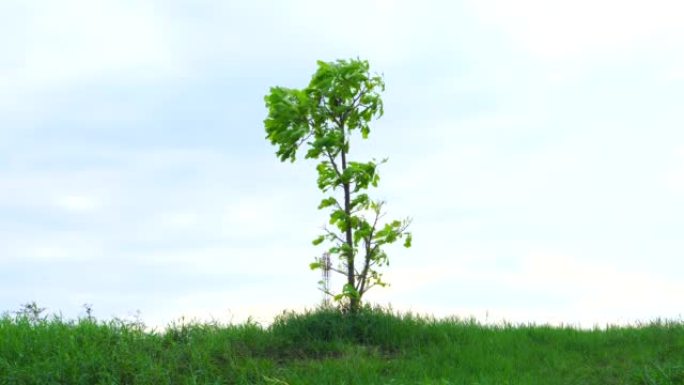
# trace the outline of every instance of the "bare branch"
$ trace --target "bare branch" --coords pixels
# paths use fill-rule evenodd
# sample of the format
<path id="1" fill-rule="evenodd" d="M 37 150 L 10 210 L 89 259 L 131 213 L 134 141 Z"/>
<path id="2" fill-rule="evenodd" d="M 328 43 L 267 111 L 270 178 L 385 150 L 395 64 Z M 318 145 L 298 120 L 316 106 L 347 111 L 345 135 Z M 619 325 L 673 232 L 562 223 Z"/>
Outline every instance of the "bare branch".
<path id="1" fill-rule="evenodd" d="M 323 229 L 327 234 L 332 236 L 338 241 L 342 243 L 343 243 L 347 242 L 336 233 L 330 230 L 326 227 L 323 227 Z"/>
<path id="2" fill-rule="evenodd" d="M 360 295 L 364 295 L 362 294 L 368 291 L 372 288 L 378 285 L 376 282 L 371 282 L 370 284 L 361 291 L 359 291 Z"/>
<path id="3" fill-rule="evenodd" d="M 310 132 L 307 136 L 302 138 L 298 141 L 297 140 L 296 147 L 298 148 L 303 144 L 310 138 L 315 134 L 312 132 Z"/>
<path id="4" fill-rule="evenodd" d="M 330 267 L 329 270 L 335 272 L 339 274 L 347 276 L 346 275 L 347 273 L 346 272 L 336 268 L 332 267 Z"/>

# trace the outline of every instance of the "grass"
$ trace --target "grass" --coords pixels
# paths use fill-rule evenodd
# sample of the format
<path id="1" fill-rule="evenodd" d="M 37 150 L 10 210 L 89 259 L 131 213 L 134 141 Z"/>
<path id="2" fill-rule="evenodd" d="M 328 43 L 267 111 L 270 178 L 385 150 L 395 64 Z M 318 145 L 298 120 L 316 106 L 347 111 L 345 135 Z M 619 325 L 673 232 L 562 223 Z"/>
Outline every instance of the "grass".
<path id="1" fill-rule="evenodd" d="M 283 313 L 267 328 L 251 322 L 238 325 L 175 323 L 163 332 L 147 331 L 141 323 L 121 321 L 99 322 L 89 317 L 68 322 L 58 317 L 48 319 L 29 314 L 0 317 L 0 384 L 268 384 L 291 385 L 392 384 L 477 385 L 496 384 L 640 384 L 647 385 L 684 384 L 684 323 L 659 321 L 644 325 L 590 330 L 562 327 L 506 324 L 495 326 L 455 318 L 440 320 L 367 307 L 355 317 L 329 309 L 320 309 L 303 313 Z"/>

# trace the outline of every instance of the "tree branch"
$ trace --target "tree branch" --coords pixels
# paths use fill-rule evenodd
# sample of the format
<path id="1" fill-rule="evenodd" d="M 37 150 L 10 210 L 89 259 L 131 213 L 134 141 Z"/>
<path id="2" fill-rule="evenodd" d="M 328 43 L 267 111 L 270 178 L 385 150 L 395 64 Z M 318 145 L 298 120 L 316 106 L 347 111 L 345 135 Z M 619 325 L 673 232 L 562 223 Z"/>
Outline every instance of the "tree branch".
<path id="1" fill-rule="evenodd" d="M 366 292 L 370 290 L 372 288 L 378 285 L 376 284 L 378 283 L 372 282 L 371 284 L 364 289 L 362 290 L 364 291 L 359 291 L 359 292 L 361 296 Z"/>
<path id="2" fill-rule="evenodd" d="M 312 132 L 310 132 L 307 136 L 302 138 L 295 143 L 295 146 L 297 149 L 303 144 L 310 138 L 315 134 Z"/>
<path id="3" fill-rule="evenodd" d="M 326 227 L 323 227 L 324 231 L 329 235 L 333 236 L 336 240 L 342 243 L 346 243 L 347 242 L 336 233 L 330 230 Z M 339 205 L 338 206 L 339 208 Z"/>
<path id="4" fill-rule="evenodd" d="M 346 276 L 346 272 L 336 268 L 332 267 L 330 267 L 329 270 L 345 276 Z"/>
<path id="5" fill-rule="evenodd" d="M 342 115 L 340 118 L 340 122 L 342 126 L 343 125 L 350 113 L 355 109 L 356 105 L 361 98 L 368 91 L 362 88 L 357 95 L 353 100 L 351 104 L 348 108 Z"/>
<path id="6" fill-rule="evenodd" d="M 342 175 L 338 168 L 334 158 L 330 152 L 326 149 L 325 152 L 334 170 L 340 179 L 341 180 Z"/>
<path id="7" fill-rule="evenodd" d="M 368 270 L 369 270 L 371 263 L 371 257 L 377 248 L 377 244 L 371 250 L 371 242 L 375 231 L 377 226 L 378 221 L 381 216 L 380 210 L 382 205 L 380 204 L 375 211 L 375 218 L 370 232 L 367 237 L 364 238 L 364 242 L 366 251 L 363 273 L 360 286 L 357 290 L 361 293 L 368 289 L 364 288 L 366 286 Z"/>

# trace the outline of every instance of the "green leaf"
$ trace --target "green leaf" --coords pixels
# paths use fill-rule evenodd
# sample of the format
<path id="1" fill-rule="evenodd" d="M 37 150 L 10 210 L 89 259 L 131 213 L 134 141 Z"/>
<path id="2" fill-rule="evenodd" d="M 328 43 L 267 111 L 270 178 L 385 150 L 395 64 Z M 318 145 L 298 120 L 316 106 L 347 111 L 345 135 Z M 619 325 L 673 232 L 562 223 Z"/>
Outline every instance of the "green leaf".
<path id="1" fill-rule="evenodd" d="M 412 243 L 412 234 L 408 233 L 408 234 L 405 240 L 404 245 L 405 248 L 410 248 Z"/>
<path id="2" fill-rule="evenodd" d="M 341 243 L 339 247 L 339 252 L 341 257 L 347 259 L 353 259 L 355 254 L 355 249 L 347 244 L 348 243 Z"/>
<path id="3" fill-rule="evenodd" d="M 354 286 L 348 283 L 344 285 L 342 295 L 350 298 L 359 298 L 360 296 L 358 292 Z"/>
<path id="4" fill-rule="evenodd" d="M 329 224 L 334 225 L 332 224 L 336 224 L 340 222 L 346 222 L 347 216 L 346 212 L 341 209 L 340 209 L 333 211 L 330 215 L 330 217 Z"/>
<path id="5" fill-rule="evenodd" d="M 372 228 L 370 224 L 366 221 L 361 219 L 362 223 L 358 227 L 354 233 L 353 236 L 353 240 L 355 245 L 358 245 L 358 242 L 362 239 L 366 239 L 370 234 L 372 230 Z"/>
<path id="6" fill-rule="evenodd" d="M 350 209 L 355 209 L 358 205 L 362 208 L 367 208 L 369 203 L 369 198 L 367 194 L 360 194 L 355 197 L 355 198 L 351 200 L 350 205 Z"/>
<path id="7" fill-rule="evenodd" d="M 334 188 L 341 185 L 341 180 L 337 174 L 333 166 L 327 161 L 323 161 L 317 165 L 318 177 L 317 183 L 319 188 L 324 192 L 331 188 L 335 189 Z"/>
<path id="8" fill-rule="evenodd" d="M 303 91 L 281 87 L 272 87 L 269 94 L 264 99 L 265 103 L 268 109 L 268 116 L 264 121 L 267 137 L 272 144 L 279 148 L 276 153 L 281 161 L 289 160 L 294 161 L 297 149 L 302 144 L 301 141 L 311 130 L 307 116 L 308 116 L 309 104 L 308 98 Z"/>
<path id="9" fill-rule="evenodd" d="M 337 201 L 334 197 L 328 197 L 330 198 L 323 199 L 320 203 L 318 207 L 318 209 L 321 209 L 335 205 L 339 206 L 339 205 Z"/>
<path id="10" fill-rule="evenodd" d="M 312 244 L 315 246 L 319 245 L 325 240 L 325 236 L 324 235 L 320 235 L 322 236 L 319 236 L 312 241 Z"/>
<path id="11" fill-rule="evenodd" d="M 310 263 L 309 266 L 311 270 L 315 270 L 321 268 L 321 266 L 322 266 L 320 262 L 312 262 L 314 263 Z"/>

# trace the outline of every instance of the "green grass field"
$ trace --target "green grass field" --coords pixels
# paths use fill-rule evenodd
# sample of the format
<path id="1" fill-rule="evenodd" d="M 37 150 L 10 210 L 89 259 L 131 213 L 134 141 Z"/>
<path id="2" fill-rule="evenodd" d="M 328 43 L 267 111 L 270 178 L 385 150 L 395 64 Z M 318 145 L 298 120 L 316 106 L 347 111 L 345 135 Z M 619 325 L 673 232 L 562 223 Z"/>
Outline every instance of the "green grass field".
<path id="1" fill-rule="evenodd" d="M 354 317 L 323 309 L 302 314 L 284 313 L 267 328 L 251 322 L 238 325 L 226 325 L 193 323 L 172 325 L 163 332 L 146 330 L 141 324 L 121 321 L 99 322 L 89 318 L 72 321 L 6 315 L 0 319 L 0 384 L 288 384 L 292 385 L 359 384 L 471 384 L 597 384 L 684 384 L 684 324 L 680 322 L 656 322 L 646 325 L 589 330 L 543 326 L 508 325 L 488 326 L 456 319 L 437 320 L 368 307 Z"/>

